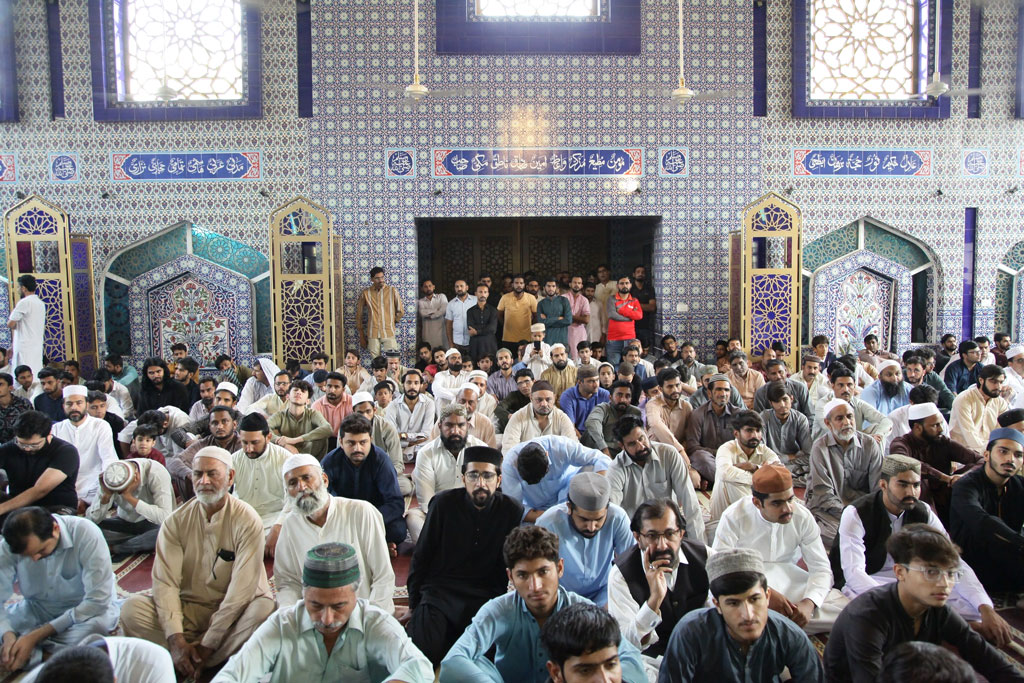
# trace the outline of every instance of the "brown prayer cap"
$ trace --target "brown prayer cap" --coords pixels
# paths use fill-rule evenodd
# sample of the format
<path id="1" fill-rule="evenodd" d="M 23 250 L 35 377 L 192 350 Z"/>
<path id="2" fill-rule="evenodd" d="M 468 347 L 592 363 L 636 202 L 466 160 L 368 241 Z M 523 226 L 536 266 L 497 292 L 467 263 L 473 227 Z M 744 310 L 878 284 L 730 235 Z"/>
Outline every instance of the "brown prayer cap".
<path id="1" fill-rule="evenodd" d="M 792 476 L 788 469 L 784 466 L 779 464 L 762 465 L 753 475 L 752 480 L 752 488 L 759 493 L 766 494 L 781 493 L 793 487 Z"/>

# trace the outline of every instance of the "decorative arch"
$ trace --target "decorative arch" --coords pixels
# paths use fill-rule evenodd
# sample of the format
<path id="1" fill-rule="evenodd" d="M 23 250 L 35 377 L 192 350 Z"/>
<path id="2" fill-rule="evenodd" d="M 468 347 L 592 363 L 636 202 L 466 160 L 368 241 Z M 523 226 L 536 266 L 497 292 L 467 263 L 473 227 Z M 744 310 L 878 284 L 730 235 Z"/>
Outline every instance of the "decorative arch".
<path id="1" fill-rule="evenodd" d="M 1008 332 L 1016 340 L 1024 329 L 1024 280 L 1021 276 L 1024 271 L 1024 239 L 1011 247 L 1006 253 L 999 264 L 996 278 L 995 313 L 994 327 L 996 332 Z"/>

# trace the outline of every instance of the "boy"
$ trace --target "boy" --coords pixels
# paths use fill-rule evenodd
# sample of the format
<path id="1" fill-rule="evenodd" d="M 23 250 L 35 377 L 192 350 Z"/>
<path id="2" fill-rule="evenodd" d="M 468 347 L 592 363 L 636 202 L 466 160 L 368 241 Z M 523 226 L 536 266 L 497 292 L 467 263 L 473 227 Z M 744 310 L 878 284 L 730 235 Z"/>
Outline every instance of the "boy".
<path id="1" fill-rule="evenodd" d="M 131 450 L 127 458 L 146 458 L 154 460 L 158 462 L 162 465 L 166 466 L 165 458 L 160 451 L 154 448 L 158 431 L 155 425 L 145 423 L 137 426 L 134 430 L 131 445 Z"/>

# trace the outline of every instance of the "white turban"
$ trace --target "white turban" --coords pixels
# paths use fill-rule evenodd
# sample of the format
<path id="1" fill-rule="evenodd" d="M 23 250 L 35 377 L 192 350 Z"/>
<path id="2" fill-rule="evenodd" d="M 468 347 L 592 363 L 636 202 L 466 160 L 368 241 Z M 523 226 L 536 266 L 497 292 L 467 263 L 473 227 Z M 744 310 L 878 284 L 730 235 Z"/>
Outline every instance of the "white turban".
<path id="1" fill-rule="evenodd" d="M 72 384 L 64 387 L 62 392 L 63 398 L 67 398 L 70 396 L 87 396 L 88 392 L 87 388 L 82 385 Z"/>
<path id="2" fill-rule="evenodd" d="M 900 363 L 895 360 L 887 359 L 880 362 L 877 367 L 879 374 L 888 367 L 894 367 L 899 370 L 901 367 Z"/>
<path id="3" fill-rule="evenodd" d="M 369 392 L 362 391 L 355 393 L 352 397 L 352 406 L 354 407 L 364 402 L 374 402 L 373 396 Z"/>
<path id="4" fill-rule="evenodd" d="M 209 458 L 217 460 L 225 464 L 228 469 L 233 469 L 233 462 L 230 453 L 225 449 L 215 446 L 206 446 L 195 453 L 194 458 Z"/>
<path id="5" fill-rule="evenodd" d="M 925 403 L 910 405 L 908 409 L 908 420 L 918 420 L 926 418 L 932 415 L 942 416 L 935 403 L 929 402 Z"/>
<path id="6" fill-rule="evenodd" d="M 322 471 L 321 463 L 312 455 L 304 453 L 291 454 L 283 464 L 281 472 L 283 478 L 287 476 L 287 473 L 300 467 L 313 466 Z"/>
<path id="7" fill-rule="evenodd" d="M 852 412 L 852 407 L 850 403 L 842 399 L 835 398 L 825 405 L 823 415 L 824 419 L 828 419 L 832 411 L 836 408 L 841 406 L 850 409 Z"/>
<path id="8" fill-rule="evenodd" d="M 550 346 L 550 351 L 553 352 L 558 349 L 560 349 L 565 350 L 566 348 L 564 344 L 560 343 L 556 343 L 556 344 Z"/>
<path id="9" fill-rule="evenodd" d="M 470 383 L 466 383 L 459 387 L 458 391 L 456 395 L 460 394 L 466 390 L 472 390 L 478 399 L 480 395 L 479 387 L 474 384 Z"/>
<path id="10" fill-rule="evenodd" d="M 481 370 L 475 370 L 470 372 L 468 376 L 469 379 L 473 379 L 478 378 L 486 380 L 488 379 L 488 375 L 485 371 Z"/>
<path id="11" fill-rule="evenodd" d="M 266 358 L 259 358 L 257 361 L 268 382 L 272 382 L 274 377 L 280 372 L 280 368 L 271 360 Z"/>
<path id="12" fill-rule="evenodd" d="M 1015 345 L 1008 349 L 1005 355 L 1008 360 L 1021 355 L 1024 355 L 1024 346 L 1019 345 Z"/>
<path id="13" fill-rule="evenodd" d="M 238 394 L 238 387 L 233 382 L 223 381 L 218 384 L 215 390 L 215 393 L 219 391 L 226 391 L 230 393 L 237 398 Z"/>
<path id="14" fill-rule="evenodd" d="M 445 360 L 453 355 L 460 355 L 461 358 L 461 353 L 458 349 L 454 348 L 449 348 L 444 355 Z"/>

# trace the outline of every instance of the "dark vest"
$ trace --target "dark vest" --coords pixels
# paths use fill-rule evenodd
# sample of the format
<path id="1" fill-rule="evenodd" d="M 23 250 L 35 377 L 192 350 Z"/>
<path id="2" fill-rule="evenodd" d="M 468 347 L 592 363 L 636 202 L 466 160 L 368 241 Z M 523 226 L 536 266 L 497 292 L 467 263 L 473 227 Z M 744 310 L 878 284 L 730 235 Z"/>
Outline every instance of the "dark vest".
<path id="1" fill-rule="evenodd" d="M 883 491 L 879 491 L 859 497 L 852 504 L 857 511 L 865 530 L 864 542 L 865 548 L 866 570 L 867 574 L 873 574 L 881 570 L 887 557 L 886 543 L 892 533 L 892 525 L 882 499 Z M 840 537 L 837 533 L 829 555 L 835 587 L 841 589 L 845 584 L 845 577 L 841 563 Z M 929 516 L 929 506 L 919 500 L 913 508 L 903 513 L 903 526 L 915 523 L 927 523 Z"/>
<path id="2" fill-rule="evenodd" d="M 668 641 L 677 622 L 690 611 L 703 607 L 708 597 L 709 582 L 706 571 L 707 551 L 705 545 L 683 537 L 681 541 L 681 551 L 689 564 L 679 564 L 674 587 L 668 593 L 660 606 L 661 622 L 655 630 L 659 638 L 658 642 L 644 650 L 644 654 L 653 657 L 664 654 Z M 633 599 L 641 606 L 651 595 L 640 557 L 641 551 L 638 544 L 618 557 L 616 564 L 623 576 Z"/>

